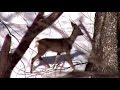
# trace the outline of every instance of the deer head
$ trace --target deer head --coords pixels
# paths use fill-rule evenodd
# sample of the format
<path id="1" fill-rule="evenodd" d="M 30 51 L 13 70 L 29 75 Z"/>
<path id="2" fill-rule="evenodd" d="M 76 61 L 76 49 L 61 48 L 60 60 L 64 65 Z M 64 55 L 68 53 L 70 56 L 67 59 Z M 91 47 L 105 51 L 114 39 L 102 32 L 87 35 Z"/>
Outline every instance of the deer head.
<path id="1" fill-rule="evenodd" d="M 77 35 L 84 35 L 80 28 L 79 29 L 78 25 L 72 22 L 71 23 L 71 24 L 73 28 L 73 34 L 75 32 L 79 34 Z"/>

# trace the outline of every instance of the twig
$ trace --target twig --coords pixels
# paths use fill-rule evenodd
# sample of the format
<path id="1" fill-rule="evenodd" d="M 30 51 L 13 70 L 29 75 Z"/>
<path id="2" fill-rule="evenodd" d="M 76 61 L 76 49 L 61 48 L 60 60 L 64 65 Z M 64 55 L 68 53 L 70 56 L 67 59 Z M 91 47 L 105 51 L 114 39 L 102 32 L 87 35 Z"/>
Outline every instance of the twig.
<path id="1" fill-rule="evenodd" d="M 0 18 L 0 21 L 7 29 L 10 35 L 13 36 L 19 43 L 19 41 L 10 31 L 6 23 L 4 23 Z"/>

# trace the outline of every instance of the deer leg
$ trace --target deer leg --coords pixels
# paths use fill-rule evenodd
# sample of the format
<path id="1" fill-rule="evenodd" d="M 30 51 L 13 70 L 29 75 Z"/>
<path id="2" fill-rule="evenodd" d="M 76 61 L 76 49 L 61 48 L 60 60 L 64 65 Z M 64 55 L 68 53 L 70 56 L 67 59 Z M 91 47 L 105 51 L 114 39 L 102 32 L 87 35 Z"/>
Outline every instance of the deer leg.
<path id="1" fill-rule="evenodd" d="M 55 68 L 55 64 L 56 64 L 60 57 L 60 53 L 57 53 L 57 56 L 56 56 L 53 68 Z"/>
<path id="2" fill-rule="evenodd" d="M 31 64 L 31 68 L 30 72 L 31 74 L 33 70 L 31 69 L 33 69 L 33 65 L 34 61 L 40 57 L 40 55 L 38 53 L 36 56 L 32 58 Z"/>
<path id="3" fill-rule="evenodd" d="M 41 56 L 45 54 L 46 51 L 41 50 L 40 52 L 39 50 L 36 56 L 32 58 L 31 64 L 31 68 L 30 72 L 32 73 L 33 64 L 35 60 L 40 58 Z"/>
<path id="4" fill-rule="evenodd" d="M 67 61 L 71 66 L 73 69 L 74 71 L 75 69 L 75 68 L 73 64 L 72 59 L 70 53 L 70 51 L 66 52 Z"/>

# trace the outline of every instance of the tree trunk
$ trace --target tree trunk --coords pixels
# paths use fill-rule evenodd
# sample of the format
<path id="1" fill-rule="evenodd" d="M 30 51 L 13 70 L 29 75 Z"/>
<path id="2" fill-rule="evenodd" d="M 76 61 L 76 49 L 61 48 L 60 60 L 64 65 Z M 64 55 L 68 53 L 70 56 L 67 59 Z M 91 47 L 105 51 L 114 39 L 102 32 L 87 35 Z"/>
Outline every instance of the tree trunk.
<path id="1" fill-rule="evenodd" d="M 96 17 L 95 20 L 95 27 L 94 29 L 95 31 L 93 39 L 94 40 L 92 52 L 91 52 L 88 65 L 86 66 L 86 70 L 89 71 L 101 72 L 106 73 L 116 73 L 120 72 L 118 70 L 118 64 L 117 47 L 117 13 L 115 12 L 97 12 L 95 16 Z"/>
<path id="2" fill-rule="evenodd" d="M 119 67 L 118 68 L 120 72 L 120 12 L 118 12 L 118 20 L 117 29 L 117 33 L 118 45 L 117 43 L 118 47 L 118 53 L 117 51 L 118 57 L 118 65 Z"/>
<path id="3" fill-rule="evenodd" d="M 11 75 L 8 73 L 11 73 L 11 69 L 10 71 L 9 69 L 12 63 L 11 62 L 10 56 L 9 55 L 11 54 L 9 54 L 11 43 L 11 38 L 8 34 L 6 37 L 3 45 L 0 53 L 0 78 L 4 78 L 2 77 L 7 78 Z"/>

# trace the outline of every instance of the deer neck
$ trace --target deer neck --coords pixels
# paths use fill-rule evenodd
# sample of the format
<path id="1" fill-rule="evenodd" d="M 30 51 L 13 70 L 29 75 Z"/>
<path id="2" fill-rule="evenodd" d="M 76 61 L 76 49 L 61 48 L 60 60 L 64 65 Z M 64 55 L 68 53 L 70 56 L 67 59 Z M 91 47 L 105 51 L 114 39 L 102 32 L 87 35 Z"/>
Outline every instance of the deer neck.
<path id="1" fill-rule="evenodd" d="M 70 41 L 72 45 L 76 39 L 78 35 L 78 32 L 73 30 L 72 35 L 71 33 L 70 39 L 72 41 Z"/>

